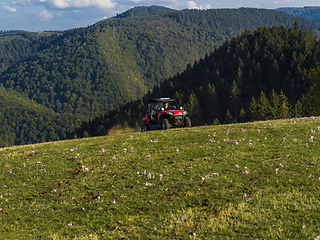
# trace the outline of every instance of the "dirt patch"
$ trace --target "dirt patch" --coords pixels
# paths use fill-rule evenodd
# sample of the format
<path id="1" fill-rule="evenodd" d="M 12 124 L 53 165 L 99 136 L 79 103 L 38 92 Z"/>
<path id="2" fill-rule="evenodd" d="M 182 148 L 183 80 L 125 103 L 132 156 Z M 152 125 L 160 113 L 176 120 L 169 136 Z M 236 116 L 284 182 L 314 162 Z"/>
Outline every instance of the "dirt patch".
<path id="1" fill-rule="evenodd" d="M 115 126 L 108 131 L 108 135 L 117 135 L 126 133 L 130 133 L 139 132 L 139 129 L 131 128 L 125 128 L 121 125 L 117 125 Z"/>

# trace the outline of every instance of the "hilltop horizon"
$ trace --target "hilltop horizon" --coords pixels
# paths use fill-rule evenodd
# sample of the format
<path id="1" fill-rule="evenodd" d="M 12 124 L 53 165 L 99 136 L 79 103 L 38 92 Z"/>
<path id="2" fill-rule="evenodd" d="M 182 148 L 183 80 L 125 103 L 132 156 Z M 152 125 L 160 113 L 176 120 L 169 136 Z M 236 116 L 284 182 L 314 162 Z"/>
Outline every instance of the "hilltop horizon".
<path id="1" fill-rule="evenodd" d="M 219 3 L 213 3 L 207 0 L 181 1 L 162 1 L 160 6 L 156 1 L 139 1 L 139 5 L 134 1 L 129 1 L 125 2 L 119 1 L 79 1 L 67 0 L 58 2 L 53 0 L 39 1 L 34 1 L 33 4 L 22 4 L 19 2 L 13 2 L 8 0 L 4 0 L 0 6 L 0 30 L 8 31 L 9 30 L 20 30 L 32 32 L 55 31 L 61 31 L 84 27 L 92 25 L 102 20 L 110 18 L 126 12 L 135 7 L 142 7 L 159 6 L 166 7 L 174 10 L 193 9 L 227 9 L 250 8 L 276 10 L 282 8 L 292 8 L 315 7 L 313 1 L 301 1 L 299 0 L 287 2 L 285 5 L 281 2 L 275 3 L 264 2 L 254 3 L 247 1 L 237 2 L 239 1 L 231 1 Z"/>

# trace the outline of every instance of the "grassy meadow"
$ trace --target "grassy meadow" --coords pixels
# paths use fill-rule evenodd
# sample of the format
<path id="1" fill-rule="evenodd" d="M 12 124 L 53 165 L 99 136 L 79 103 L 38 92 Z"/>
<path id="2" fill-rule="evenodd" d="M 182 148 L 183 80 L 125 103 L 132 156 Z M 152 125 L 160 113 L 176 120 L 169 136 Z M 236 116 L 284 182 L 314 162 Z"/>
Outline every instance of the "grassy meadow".
<path id="1" fill-rule="evenodd" d="M 0 149 L 0 239 L 257 239 L 314 239 L 320 236 L 320 117 L 315 117 L 214 126 L 193 127 L 189 129 L 175 129 L 134 133 L 12 147 Z"/>

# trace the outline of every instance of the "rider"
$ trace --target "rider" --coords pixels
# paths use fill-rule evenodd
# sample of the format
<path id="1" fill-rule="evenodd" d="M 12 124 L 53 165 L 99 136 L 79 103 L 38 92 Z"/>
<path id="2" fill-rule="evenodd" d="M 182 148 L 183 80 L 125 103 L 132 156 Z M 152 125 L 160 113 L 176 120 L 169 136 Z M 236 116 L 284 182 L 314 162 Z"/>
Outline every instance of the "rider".
<path id="1" fill-rule="evenodd" d="M 163 105 L 164 110 L 167 110 L 168 108 L 168 102 L 164 102 Z"/>

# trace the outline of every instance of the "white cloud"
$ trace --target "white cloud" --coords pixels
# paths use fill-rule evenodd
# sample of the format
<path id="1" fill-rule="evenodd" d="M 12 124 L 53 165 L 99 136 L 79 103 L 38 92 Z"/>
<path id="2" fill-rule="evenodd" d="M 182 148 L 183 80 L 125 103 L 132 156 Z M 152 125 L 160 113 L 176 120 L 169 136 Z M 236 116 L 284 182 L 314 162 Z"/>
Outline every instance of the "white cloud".
<path id="1" fill-rule="evenodd" d="M 188 9 L 207 9 L 211 8 L 210 4 L 200 5 L 199 5 L 193 1 L 187 1 L 186 5 Z"/>
<path id="2" fill-rule="evenodd" d="M 146 1 L 144 0 L 131 0 L 130 2 L 136 3 L 137 4 L 138 3 L 142 3 Z"/>
<path id="3" fill-rule="evenodd" d="M 286 3 L 290 3 L 290 0 L 284 0 L 282 1 L 274 1 L 275 6 L 276 5 Z"/>
<path id="4" fill-rule="evenodd" d="M 37 15 L 41 18 L 47 20 L 49 20 L 53 18 L 53 15 L 48 12 L 44 10 L 44 11 L 39 12 Z"/>
<path id="5" fill-rule="evenodd" d="M 192 9 L 197 9 L 198 8 L 197 4 L 193 1 L 188 1 L 187 4 L 187 8 Z"/>
<path id="6" fill-rule="evenodd" d="M 40 0 L 41 3 L 44 3 L 49 5 L 55 8 L 63 9 L 68 8 L 80 8 L 97 7 L 102 9 L 109 8 L 113 8 L 116 4 L 111 0 Z"/>
<path id="7" fill-rule="evenodd" d="M 12 4 L 17 5 L 26 6 L 35 5 L 35 2 L 32 0 L 21 0 L 17 1 L 13 1 Z"/>
<path id="8" fill-rule="evenodd" d="M 10 7 L 4 3 L 3 2 L 4 8 L 5 9 L 9 12 L 12 12 L 13 13 L 18 11 L 14 8 Z"/>

